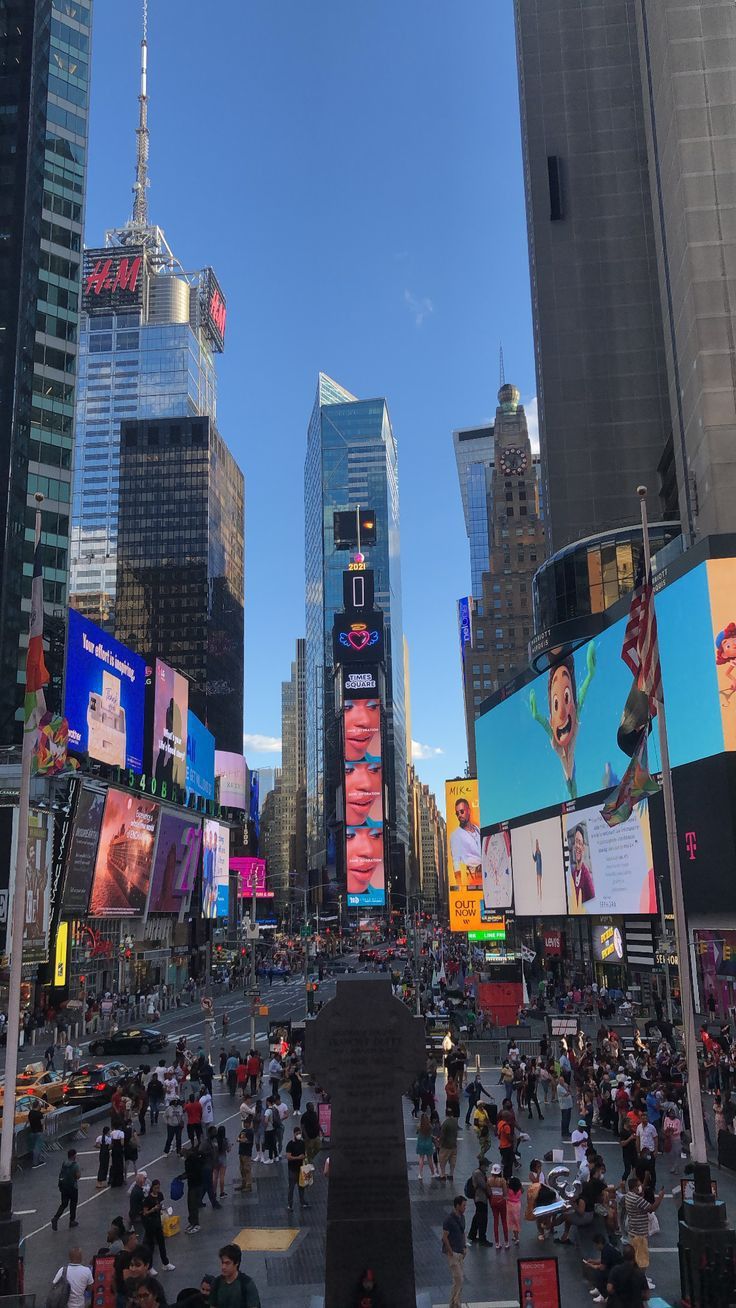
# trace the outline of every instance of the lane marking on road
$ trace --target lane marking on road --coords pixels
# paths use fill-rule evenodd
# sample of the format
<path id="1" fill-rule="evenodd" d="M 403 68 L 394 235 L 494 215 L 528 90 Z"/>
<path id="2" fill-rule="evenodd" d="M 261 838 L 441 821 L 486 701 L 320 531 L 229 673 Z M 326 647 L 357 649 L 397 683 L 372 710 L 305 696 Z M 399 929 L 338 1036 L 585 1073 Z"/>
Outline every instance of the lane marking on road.
<path id="1" fill-rule="evenodd" d="M 31 1215 L 36 1213 L 38 1209 L 23 1210 L 19 1210 L 13 1209 L 13 1215 L 14 1217 L 26 1215 Z"/>
<path id="2" fill-rule="evenodd" d="M 138 1171 L 150 1168 L 156 1163 L 169 1156 L 163 1153 L 152 1159 L 140 1161 L 137 1167 Z M 78 1210 L 97 1199 L 110 1190 L 109 1186 L 102 1190 L 97 1191 L 87 1199 L 81 1201 L 78 1205 Z M 41 1227 L 25 1235 L 26 1242 L 44 1230 L 51 1229 L 51 1221 L 49 1221 Z M 240 1114 L 237 1112 L 226 1117 L 221 1124 L 223 1125 L 231 1120 L 239 1118 Z M 79 1178 L 82 1179 L 97 1179 L 95 1178 Z"/>

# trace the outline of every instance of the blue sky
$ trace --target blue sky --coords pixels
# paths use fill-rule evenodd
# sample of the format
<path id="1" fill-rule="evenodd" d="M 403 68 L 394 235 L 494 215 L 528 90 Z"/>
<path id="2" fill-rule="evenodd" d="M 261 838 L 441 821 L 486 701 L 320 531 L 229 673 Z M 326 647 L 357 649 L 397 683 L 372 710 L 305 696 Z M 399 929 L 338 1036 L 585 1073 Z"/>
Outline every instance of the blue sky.
<path id="1" fill-rule="evenodd" d="M 411 656 L 412 735 L 423 747 L 417 769 L 442 800 L 442 781 L 461 772 L 467 759 L 454 602 L 469 586 L 469 560 L 452 447 L 452 429 L 486 421 L 496 409 L 499 340 L 503 340 L 507 378 L 518 385 L 527 404 L 535 395 L 512 0 L 232 0 L 149 0 L 150 213 L 186 267 L 213 264 L 228 301 L 227 346 L 219 362 L 219 427 L 246 475 L 246 753 L 251 766 L 278 764 L 278 753 L 256 749 L 254 738 L 279 739 L 281 686 L 304 624 L 303 545 L 303 464 L 307 424 L 320 368 L 360 397 L 386 396 L 399 446 L 404 618 Z M 140 0 L 95 0 L 87 243 L 98 244 L 106 227 L 122 224 L 132 205 Z"/>

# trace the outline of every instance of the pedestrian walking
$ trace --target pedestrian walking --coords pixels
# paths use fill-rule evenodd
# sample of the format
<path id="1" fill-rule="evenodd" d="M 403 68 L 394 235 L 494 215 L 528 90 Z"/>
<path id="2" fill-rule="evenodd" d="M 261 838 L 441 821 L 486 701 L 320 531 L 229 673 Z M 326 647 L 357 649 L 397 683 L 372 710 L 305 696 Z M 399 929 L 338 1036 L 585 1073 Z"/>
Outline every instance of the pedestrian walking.
<path id="1" fill-rule="evenodd" d="M 168 1271 L 175 1271 L 175 1265 L 170 1262 L 164 1237 L 160 1204 L 154 1195 L 150 1194 L 144 1198 L 142 1210 L 142 1224 L 144 1232 L 145 1243 L 152 1253 L 157 1248 L 161 1258 L 163 1270 Z"/>
<path id="2" fill-rule="evenodd" d="M 430 1176 L 435 1176 L 435 1166 L 433 1158 L 434 1150 L 434 1143 L 429 1115 L 423 1113 L 417 1131 L 416 1144 L 415 1148 L 418 1159 L 418 1179 L 422 1182 L 425 1163 L 429 1163 Z"/>
<path id="3" fill-rule="evenodd" d="M 287 1207 L 289 1212 L 293 1211 L 293 1195 L 295 1187 L 298 1191 L 300 1207 L 304 1208 L 308 1207 L 305 1198 L 305 1188 L 301 1180 L 302 1170 L 306 1157 L 305 1142 L 300 1128 L 296 1126 L 292 1139 L 286 1144 L 287 1171 L 288 1177 Z"/>
<path id="4" fill-rule="evenodd" d="M 453 1184 L 455 1168 L 457 1161 L 459 1120 L 452 1116 L 447 1116 L 441 1124 L 439 1135 L 438 1162 L 438 1172 L 441 1183 L 449 1180 Z M 445 1172 L 446 1167 L 450 1167 L 447 1176 Z"/>
<path id="5" fill-rule="evenodd" d="M 536 1061 L 532 1058 L 527 1069 L 525 1081 L 525 1094 L 529 1120 L 532 1120 L 532 1105 L 536 1106 L 539 1121 L 544 1120 L 542 1115 L 537 1093 L 539 1078 L 539 1074 L 536 1067 Z"/>
<path id="6" fill-rule="evenodd" d="M 452 1280 L 452 1289 L 448 1308 L 462 1308 L 461 1300 L 464 1277 L 464 1262 L 466 1254 L 465 1219 L 466 1199 L 460 1195 L 454 1197 L 452 1210 L 443 1222 L 442 1247 L 447 1258 Z"/>
<path id="7" fill-rule="evenodd" d="M 275 1054 L 271 1059 L 268 1066 L 268 1075 L 270 1080 L 271 1096 L 274 1097 L 278 1094 L 279 1087 L 283 1071 L 281 1063 Z"/>
<path id="8" fill-rule="evenodd" d="M 239 1058 L 232 1049 L 226 1060 L 224 1071 L 224 1075 L 228 1090 L 231 1100 L 235 1097 L 237 1086 L 237 1073 L 239 1065 Z"/>
<path id="9" fill-rule="evenodd" d="M 96 1189 L 101 1190 L 107 1188 L 111 1151 L 111 1129 L 105 1125 L 96 1140 L 96 1144 L 98 1148 L 98 1169 L 96 1181 Z"/>
<path id="10" fill-rule="evenodd" d="M 491 1212 L 493 1219 L 495 1248 L 500 1251 L 501 1245 L 499 1235 L 499 1222 L 502 1229 L 505 1248 L 509 1249 L 509 1234 L 507 1216 L 507 1182 L 502 1172 L 502 1165 L 497 1163 L 492 1165 L 488 1183 L 488 1188 Z"/>
<path id="11" fill-rule="evenodd" d="M 512 1244 L 519 1245 L 521 1225 L 521 1206 L 523 1193 L 522 1184 L 518 1177 L 512 1177 L 507 1184 L 506 1209 L 508 1229 Z"/>
<path id="12" fill-rule="evenodd" d="M 302 1090 L 302 1080 L 295 1063 L 289 1071 L 289 1090 L 292 1102 L 293 1115 L 298 1116 L 301 1108 Z"/>
<path id="13" fill-rule="evenodd" d="M 228 1156 L 231 1147 L 226 1134 L 225 1127 L 222 1125 L 217 1128 L 216 1139 L 216 1167 L 213 1174 L 213 1185 L 215 1190 L 219 1190 L 219 1198 L 225 1197 L 225 1182 Z"/>
<path id="14" fill-rule="evenodd" d="M 58 1184 L 60 1195 L 60 1205 L 51 1220 L 51 1226 L 54 1231 L 58 1230 L 58 1221 L 65 1211 L 69 1208 L 70 1228 L 77 1227 L 76 1215 L 78 1200 L 78 1182 L 81 1175 L 81 1171 L 77 1162 L 77 1151 L 73 1148 L 68 1150 L 67 1159 L 63 1162 L 59 1173 Z"/>
<path id="15" fill-rule="evenodd" d="M 45 1062 L 47 1071 L 55 1071 L 55 1059 L 56 1047 L 52 1042 L 47 1048 L 44 1053 Z"/>
<path id="16" fill-rule="evenodd" d="M 88 1265 L 83 1263 L 83 1257 L 81 1249 L 76 1246 L 69 1249 L 69 1260 L 67 1264 L 59 1268 L 53 1279 L 53 1285 L 58 1284 L 62 1279 L 66 1281 L 69 1287 L 67 1303 L 67 1308 L 84 1308 L 87 1301 L 87 1294 L 93 1283 L 93 1276 Z"/>
<path id="17" fill-rule="evenodd" d="M 196 1097 L 194 1093 L 191 1093 L 188 1102 L 183 1105 L 184 1113 L 187 1125 L 187 1133 L 191 1146 L 196 1142 L 201 1141 L 203 1132 L 202 1121 L 202 1104 Z"/>
<path id="18" fill-rule="evenodd" d="M 469 1126 L 475 1109 L 481 1098 L 481 1096 L 485 1094 L 487 1098 L 491 1098 L 490 1094 L 483 1086 L 480 1078 L 480 1074 L 476 1073 L 473 1081 L 469 1082 L 466 1089 L 466 1096 L 468 1100 L 468 1106 L 464 1125 Z"/>
<path id="19" fill-rule="evenodd" d="M 241 1183 L 236 1189 L 249 1194 L 252 1190 L 252 1161 L 254 1138 L 254 1132 L 251 1124 L 245 1123 L 238 1134 L 238 1155 Z"/>
<path id="20" fill-rule="evenodd" d="M 125 1180 L 125 1155 L 124 1151 L 125 1141 L 125 1135 L 122 1127 L 114 1126 L 110 1133 L 110 1163 L 109 1184 L 111 1188 L 123 1187 Z"/>
<path id="21" fill-rule="evenodd" d="M 321 1131 L 317 1114 L 314 1104 L 310 1101 L 300 1120 L 305 1143 L 307 1161 L 313 1164 L 315 1156 L 319 1153 L 321 1146 Z"/>
<path id="22" fill-rule="evenodd" d="M 187 1200 L 188 1222 L 186 1233 L 192 1234 L 200 1231 L 199 1218 L 199 1211 L 203 1190 L 203 1177 L 204 1161 L 200 1153 L 198 1140 L 193 1139 L 185 1160 L 184 1173 L 187 1185 Z"/>
<path id="23" fill-rule="evenodd" d="M 166 1126 L 167 1136 L 163 1151 L 165 1155 L 169 1154 L 173 1142 L 175 1146 L 177 1156 L 181 1156 L 182 1150 L 182 1137 L 184 1125 L 186 1120 L 182 1103 L 179 1099 L 175 1098 L 168 1103 L 164 1111 L 164 1122 Z"/>
<path id="24" fill-rule="evenodd" d="M 624 1203 L 629 1241 L 633 1248 L 636 1266 L 645 1273 L 650 1261 L 648 1240 L 650 1215 L 656 1211 L 664 1199 L 665 1192 L 663 1187 L 651 1204 L 644 1198 L 642 1184 L 638 1177 L 632 1175 L 628 1182 L 628 1186 L 624 1199 Z M 656 1287 L 647 1277 L 650 1290 Z"/>
<path id="25" fill-rule="evenodd" d="M 570 1127 L 571 1115 L 574 1104 L 572 1095 L 567 1080 L 561 1077 L 558 1083 L 556 1094 L 557 1102 L 561 1112 L 561 1135 L 563 1140 L 569 1138 L 570 1134 Z"/>
<path id="26" fill-rule="evenodd" d="M 44 1131 L 44 1115 L 38 1107 L 33 1107 L 28 1111 L 27 1120 L 32 1159 L 32 1167 L 36 1168 L 45 1165 L 43 1137 Z"/>
<path id="27" fill-rule="evenodd" d="M 488 1174 L 489 1160 L 483 1156 L 479 1156 L 478 1166 L 472 1174 L 466 1189 L 471 1190 L 474 1203 L 474 1213 L 467 1239 L 469 1243 L 478 1243 L 484 1246 L 491 1247 L 487 1237 L 489 1202 L 488 1183 Z"/>
<path id="28" fill-rule="evenodd" d="M 201 1124 L 204 1131 L 214 1124 L 214 1108 L 212 1094 L 205 1086 L 199 1097 L 199 1101 L 201 1108 Z"/>
<path id="29" fill-rule="evenodd" d="M 277 1155 L 276 1132 L 274 1122 L 274 1115 L 275 1111 L 272 1098 L 270 1096 L 266 1102 L 266 1106 L 263 1113 L 263 1121 L 264 1141 L 265 1149 L 269 1156 L 263 1160 L 266 1165 L 271 1164 L 277 1160 Z"/>

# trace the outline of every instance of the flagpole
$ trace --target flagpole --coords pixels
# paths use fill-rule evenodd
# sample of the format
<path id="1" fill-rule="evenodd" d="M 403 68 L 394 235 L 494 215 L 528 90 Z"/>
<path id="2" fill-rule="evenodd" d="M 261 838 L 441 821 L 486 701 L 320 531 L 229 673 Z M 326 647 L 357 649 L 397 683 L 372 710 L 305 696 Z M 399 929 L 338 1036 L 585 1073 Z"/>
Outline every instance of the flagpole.
<path id="1" fill-rule="evenodd" d="M 669 756 L 663 684 L 661 676 L 656 694 L 663 795 L 676 944 L 679 967 L 681 1004 L 688 1087 L 688 1093 L 693 1159 L 698 1163 L 707 1165 L 707 1156 L 697 1053 L 695 1020 L 691 971 L 683 893 L 672 776 Z M 650 554 L 646 500 L 647 488 L 640 485 L 637 489 L 640 502 L 645 564 L 645 582 L 651 583 Z M 665 963 L 665 973 L 669 993 L 668 963 Z M 653 589 L 651 595 L 652 612 L 655 611 Z M 661 909 L 663 927 L 665 921 L 663 903 Z M 659 662 L 658 643 L 655 658 Z"/>
<path id="2" fill-rule="evenodd" d="M 12 1214 L 12 1154 L 14 1138 L 14 1105 L 17 1076 L 19 1044 L 23 946 L 25 922 L 28 825 L 31 770 L 31 764 L 36 738 L 36 714 L 27 724 L 24 712 L 24 727 L 18 812 L 18 821 L 13 888 L 12 932 L 10 936 L 10 965 L 8 995 L 5 1073 L 5 1102 L 0 1133 L 0 1221 L 10 1220 Z M 34 561 L 41 533 L 41 509 L 42 495 L 36 494 Z"/>

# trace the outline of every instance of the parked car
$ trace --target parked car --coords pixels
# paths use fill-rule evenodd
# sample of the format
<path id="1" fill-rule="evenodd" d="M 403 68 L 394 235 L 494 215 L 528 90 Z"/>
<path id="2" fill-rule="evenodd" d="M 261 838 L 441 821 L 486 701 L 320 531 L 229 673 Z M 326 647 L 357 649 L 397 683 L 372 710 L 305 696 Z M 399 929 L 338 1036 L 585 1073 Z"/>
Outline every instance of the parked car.
<path id="1" fill-rule="evenodd" d="M 56 1105 L 61 1103 L 65 1089 L 65 1075 L 60 1071 L 44 1071 L 40 1072 L 26 1068 L 23 1072 L 18 1073 L 16 1083 L 16 1097 L 25 1094 L 35 1095 L 46 1100 L 49 1104 Z"/>
<path id="2" fill-rule="evenodd" d="M 125 1065 L 117 1062 L 93 1063 L 84 1064 L 66 1079 L 63 1103 L 67 1105 L 77 1105 L 85 1109 L 97 1107 L 110 1101 L 115 1088 L 120 1082 L 131 1076 L 131 1069 Z"/>
<path id="3" fill-rule="evenodd" d="M 155 1028 L 145 1027 L 128 1027 L 111 1034 L 99 1036 L 90 1042 L 90 1052 L 94 1055 L 100 1055 L 110 1053 L 147 1053 L 167 1048 L 169 1042 L 168 1038 Z"/>

